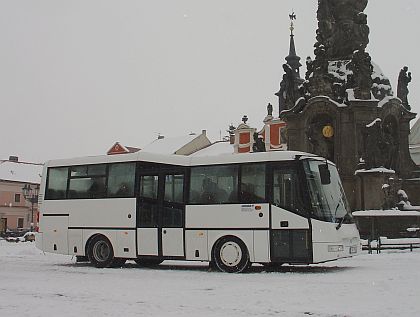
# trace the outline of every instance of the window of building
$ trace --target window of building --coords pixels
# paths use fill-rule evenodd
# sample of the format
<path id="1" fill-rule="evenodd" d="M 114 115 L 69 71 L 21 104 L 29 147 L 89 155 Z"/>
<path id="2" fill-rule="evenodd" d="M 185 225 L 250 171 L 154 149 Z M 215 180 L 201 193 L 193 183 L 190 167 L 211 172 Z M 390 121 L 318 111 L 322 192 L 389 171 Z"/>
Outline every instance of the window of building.
<path id="1" fill-rule="evenodd" d="M 17 221 L 17 228 L 21 229 L 22 227 L 23 229 L 24 222 L 24 218 L 18 218 Z"/>
<path id="2" fill-rule="evenodd" d="M 21 197 L 21 195 L 19 194 L 15 194 L 15 195 L 14 199 L 15 203 L 20 203 Z"/>

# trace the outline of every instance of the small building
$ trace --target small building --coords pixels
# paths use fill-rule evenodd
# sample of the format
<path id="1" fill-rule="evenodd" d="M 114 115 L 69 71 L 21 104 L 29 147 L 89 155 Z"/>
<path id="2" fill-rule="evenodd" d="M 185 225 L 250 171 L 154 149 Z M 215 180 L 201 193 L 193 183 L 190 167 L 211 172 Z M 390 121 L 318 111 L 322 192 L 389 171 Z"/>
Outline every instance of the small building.
<path id="1" fill-rule="evenodd" d="M 125 146 L 120 143 L 121 142 L 117 142 L 107 151 L 107 155 L 123 154 L 134 153 L 140 151 L 140 148 L 134 147 Z"/>
<path id="2" fill-rule="evenodd" d="M 0 231 L 11 230 L 20 230 L 29 229 L 36 226 L 37 205 L 35 202 L 33 211 L 30 202 L 26 200 L 23 191 L 24 185 L 30 185 L 33 189 L 40 185 L 43 165 L 41 164 L 25 162 L 20 162 L 18 157 L 12 156 L 7 160 L 0 160 Z"/>

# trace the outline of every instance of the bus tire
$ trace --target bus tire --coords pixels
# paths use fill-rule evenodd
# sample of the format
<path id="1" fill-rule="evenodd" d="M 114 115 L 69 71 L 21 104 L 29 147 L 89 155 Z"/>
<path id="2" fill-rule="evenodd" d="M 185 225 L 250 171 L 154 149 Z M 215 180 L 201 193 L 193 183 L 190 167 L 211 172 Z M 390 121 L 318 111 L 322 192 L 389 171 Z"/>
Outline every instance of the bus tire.
<path id="1" fill-rule="evenodd" d="M 93 237 L 88 246 L 88 257 L 91 262 L 95 267 L 100 268 L 111 267 L 114 260 L 114 253 L 112 245 L 106 237 L 102 235 L 98 235 Z"/>
<path id="2" fill-rule="evenodd" d="M 157 266 L 163 262 L 163 260 L 161 259 L 155 258 L 157 259 L 144 259 L 138 258 L 133 260 L 140 266 L 147 267 L 153 267 Z"/>
<path id="3" fill-rule="evenodd" d="M 215 245 L 213 249 L 212 256 L 212 261 L 214 261 L 215 267 L 219 270 L 223 272 L 232 273 L 240 273 L 245 271 L 249 268 L 251 264 L 250 260 L 249 253 L 246 246 L 242 240 L 236 237 L 232 236 L 227 236 L 218 240 Z"/>

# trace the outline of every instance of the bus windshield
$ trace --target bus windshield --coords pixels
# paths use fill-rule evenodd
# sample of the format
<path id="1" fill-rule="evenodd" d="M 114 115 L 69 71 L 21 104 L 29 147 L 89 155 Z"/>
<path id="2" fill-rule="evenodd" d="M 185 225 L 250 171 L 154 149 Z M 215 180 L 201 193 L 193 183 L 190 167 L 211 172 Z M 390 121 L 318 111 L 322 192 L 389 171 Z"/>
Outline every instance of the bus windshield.
<path id="1" fill-rule="evenodd" d="M 326 165 L 325 161 L 309 160 L 304 160 L 304 166 L 309 192 L 313 216 L 318 219 L 325 221 L 337 223 L 352 223 L 353 221 L 348 203 L 336 168 L 334 165 L 328 164 L 329 178 L 327 182 L 322 180 L 321 171 Z"/>

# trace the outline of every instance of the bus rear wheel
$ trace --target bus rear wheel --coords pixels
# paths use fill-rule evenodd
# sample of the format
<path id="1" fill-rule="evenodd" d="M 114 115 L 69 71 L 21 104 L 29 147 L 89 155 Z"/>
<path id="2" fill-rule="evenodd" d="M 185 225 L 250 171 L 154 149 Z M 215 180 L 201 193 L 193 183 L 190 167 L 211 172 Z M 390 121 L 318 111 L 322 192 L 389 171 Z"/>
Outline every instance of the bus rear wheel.
<path id="1" fill-rule="evenodd" d="M 243 241 L 236 237 L 232 236 L 228 236 L 218 240 L 213 249 L 212 260 L 214 264 L 217 269 L 223 272 L 232 273 L 240 273 L 245 271 L 249 268 L 251 264 L 249 254 L 246 246 Z"/>
<path id="2" fill-rule="evenodd" d="M 114 262 L 114 253 L 112 245 L 108 239 L 105 236 L 99 235 L 94 237 L 89 244 L 88 249 L 88 257 L 92 264 L 96 267 L 100 268 L 111 267 Z"/>

